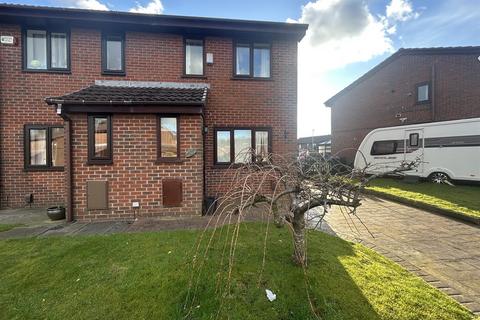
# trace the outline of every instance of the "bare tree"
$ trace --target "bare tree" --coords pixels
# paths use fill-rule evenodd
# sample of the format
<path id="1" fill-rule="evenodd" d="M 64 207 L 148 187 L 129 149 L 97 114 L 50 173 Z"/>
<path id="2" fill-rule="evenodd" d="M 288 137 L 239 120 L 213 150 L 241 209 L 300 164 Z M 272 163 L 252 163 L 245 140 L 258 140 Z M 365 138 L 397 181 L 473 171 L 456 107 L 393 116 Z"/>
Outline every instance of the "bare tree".
<path id="1" fill-rule="evenodd" d="M 271 218 L 278 227 L 287 226 L 291 232 L 293 241 L 293 261 L 305 270 L 307 262 L 306 237 L 307 222 L 314 220 L 321 221 L 331 206 L 340 206 L 346 208 L 348 214 L 354 215 L 361 221 L 356 212 L 362 201 L 362 192 L 370 181 L 387 173 L 367 175 L 369 165 L 361 169 L 354 169 L 334 159 L 325 159 L 317 153 L 295 156 L 268 154 L 257 154 L 250 150 L 238 156 L 231 170 L 226 170 L 222 181 L 230 180 L 225 189 L 212 206 L 217 207 L 214 215 L 210 218 L 204 231 L 198 238 L 193 251 L 190 280 L 184 306 L 186 313 L 185 318 L 189 317 L 198 306 L 196 301 L 202 275 L 205 269 L 209 250 L 211 249 L 216 237 L 225 239 L 221 251 L 221 257 L 217 263 L 221 271 L 226 266 L 226 270 L 219 273 L 215 292 L 221 300 L 217 314 L 218 318 L 224 305 L 225 298 L 229 296 L 237 243 L 239 239 L 240 223 L 251 215 L 260 214 L 267 217 L 263 248 L 263 258 L 257 284 L 260 284 L 265 265 L 268 235 Z M 387 164 L 383 167 L 389 167 L 388 174 L 400 174 L 413 169 L 418 165 L 418 161 L 391 164 Z M 314 305 L 307 288 L 307 296 L 312 313 L 318 318 Z M 226 223 L 226 228 L 215 228 Z M 213 226 L 212 232 L 205 232 Z M 308 280 L 305 276 L 306 289 Z"/>
<path id="2" fill-rule="evenodd" d="M 249 151 L 237 158 L 241 164 L 235 164 L 235 172 L 227 191 L 217 201 L 219 208 L 217 212 L 217 216 L 224 216 L 229 214 L 238 215 L 239 219 L 245 216 L 249 209 L 262 203 L 266 204 L 267 210 L 274 217 L 274 221 L 277 226 L 287 225 L 292 232 L 294 249 L 293 258 L 297 264 L 305 266 L 307 262 L 305 239 L 306 221 L 306 213 L 315 208 L 320 208 L 320 220 L 332 205 L 341 206 L 347 209 L 351 214 L 355 214 L 356 209 L 361 205 L 361 194 L 367 184 L 373 179 L 386 173 L 371 175 L 366 175 L 367 167 L 360 169 L 354 169 L 334 159 L 325 160 L 320 154 L 308 154 L 300 156 L 283 156 L 271 154 L 262 156 Z M 412 169 L 417 165 L 417 161 L 401 163 L 398 167 L 391 170 L 387 174 L 398 174 Z"/>

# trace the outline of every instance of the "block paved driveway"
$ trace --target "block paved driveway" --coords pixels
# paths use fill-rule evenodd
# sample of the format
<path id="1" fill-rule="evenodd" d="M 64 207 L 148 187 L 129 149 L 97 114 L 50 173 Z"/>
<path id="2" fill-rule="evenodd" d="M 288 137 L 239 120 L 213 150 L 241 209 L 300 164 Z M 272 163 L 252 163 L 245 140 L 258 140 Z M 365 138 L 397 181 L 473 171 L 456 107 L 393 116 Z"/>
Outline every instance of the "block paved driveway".
<path id="1" fill-rule="evenodd" d="M 480 316 L 480 227 L 455 220 L 449 218 L 374 197 L 368 197 L 357 211 L 358 217 L 362 220 L 374 237 L 374 239 L 355 217 L 345 219 L 339 207 L 325 217 L 326 224 L 321 227 L 324 231 L 334 233 L 343 238 L 353 241 L 360 242 L 402 265 L 408 270 L 420 276 L 427 282 L 443 291 Z"/>

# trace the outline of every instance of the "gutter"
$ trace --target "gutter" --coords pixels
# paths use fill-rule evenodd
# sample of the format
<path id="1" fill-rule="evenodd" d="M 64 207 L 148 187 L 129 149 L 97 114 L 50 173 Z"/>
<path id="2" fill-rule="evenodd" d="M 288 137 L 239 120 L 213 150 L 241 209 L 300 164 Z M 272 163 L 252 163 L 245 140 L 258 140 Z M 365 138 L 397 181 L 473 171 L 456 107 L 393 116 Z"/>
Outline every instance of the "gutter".
<path id="1" fill-rule="evenodd" d="M 200 106 L 205 106 L 206 102 L 204 100 L 200 102 L 198 101 L 137 101 L 127 100 L 115 101 L 111 100 L 105 101 L 99 101 L 77 100 L 67 100 L 51 98 L 46 98 L 45 102 L 50 105 L 64 105 L 62 104 L 69 105 L 177 105 Z"/>

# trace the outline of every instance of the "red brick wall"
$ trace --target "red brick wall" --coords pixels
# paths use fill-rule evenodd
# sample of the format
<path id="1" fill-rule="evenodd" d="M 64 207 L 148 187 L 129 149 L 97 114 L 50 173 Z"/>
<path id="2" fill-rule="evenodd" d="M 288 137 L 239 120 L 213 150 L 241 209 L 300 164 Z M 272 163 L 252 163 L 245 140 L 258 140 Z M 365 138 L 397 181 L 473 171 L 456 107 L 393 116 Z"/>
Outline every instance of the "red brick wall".
<path id="1" fill-rule="evenodd" d="M 367 133 L 376 128 L 401 125 L 399 117 L 407 117 L 406 125 L 415 123 L 461 119 L 465 118 L 480 117 L 480 63 L 478 59 L 480 53 L 473 55 L 409 55 L 401 56 L 368 78 L 339 98 L 332 107 L 332 152 L 353 161 L 355 151 Z M 416 98 L 415 85 L 429 80 L 434 90 L 434 102 L 429 104 L 416 105 Z M 432 79 L 432 66 L 436 77 Z"/>
<path id="2" fill-rule="evenodd" d="M 73 184 L 74 212 L 77 219 L 84 220 L 129 219 L 133 218 L 132 201 L 140 201 L 140 208 L 135 213 L 137 217 L 143 217 L 159 215 L 189 215 L 200 214 L 202 206 L 203 182 L 202 172 L 203 168 L 202 122 L 201 116 L 180 116 L 179 121 L 181 163 L 157 163 L 157 115 L 140 115 L 116 114 L 112 115 L 113 165 L 87 165 L 87 116 L 83 114 L 72 116 L 72 128 Z M 86 197 L 87 181 L 108 181 L 108 190 L 109 210 L 87 210 L 87 202 Z M 181 179 L 183 184 L 183 199 L 181 207 L 163 208 L 162 199 L 162 180 L 166 178 Z M 185 158 L 186 149 L 194 149 L 198 152 L 192 158 Z"/>
<path id="3" fill-rule="evenodd" d="M 204 79 L 183 78 L 183 38 L 177 35 L 126 32 L 126 76 L 101 76 L 101 31 L 92 29 L 71 29 L 71 74 L 28 73 L 21 70 L 21 45 L 15 46 L 0 45 L 0 112 L 1 172 L 1 207 L 18 207 L 23 205 L 25 193 L 34 193 L 36 207 L 65 202 L 64 172 L 23 172 L 23 124 L 59 124 L 63 122 L 44 101 L 45 97 L 65 94 L 85 87 L 100 79 L 150 81 L 203 82 L 210 84 L 205 123 L 208 128 L 205 145 L 207 186 L 207 194 L 214 195 L 222 184 L 220 179 L 228 170 L 213 168 L 213 127 L 218 126 L 252 126 L 273 127 L 273 152 L 283 154 L 296 151 L 297 58 L 297 45 L 295 41 L 272 41 L 272 80 L 259 81 L 251 80 L 232 80 L 232 40 L 225 38 L 206 38 L 205 50 L 214 54 L 214 64 L 206 66 Z M 114 143 L 114 162 L 112 166 L 84 166 L 86 149 L 76 149 L 73 155 L 75 160 L 74 176 L 76 180 L 75 201 L 78 216 L 84 218 L 105 218 L 102 213 L 84 212 L 85 200 L 81 194 L 85 186 L 81 181 L 102 176 L 122 180 L 115 183 L 119 195 L 112 196 L 111 204 L 116 209 L 113 215 L 125 217 L 132 214 L 130 199 L 120 191 L 130 180 L 131 167 L 117 164 L 115 154 L 121 155 L 122 151 L 115 146 L 129 145 L 116 125 L 131 127 L 138 122 L 138 131 L 131 131 L 138 139 L 142 132 L 151 134 L 155 128 L 152 116 L 127 116 L 113 115 Z M 142 208 L 146 204 L 144 215 L 158 213 L 152 208 L 161 198 L 161 187 L 143 184 L 143 188 L 137 185 L 135 192 L 159 194 L 146 194 L 140 200 Z M 148 174 L 159 176 L 172 174 L 181 167 L 193 175 L 196 182 L 200 177 L 196 166 L 191 173 L 188 164 L 173 164 L 157 166 L 150 163 L 142 166 Z M 82 148 L 86 134 L 86 115 L 78 115 L 74 124 L 74 139 Z M 12 35 L 21 40 L 20 26 L 0 25 L 1 35 Z M 149 138 L 149 146 L 134 146 L 150 160 L 153 155 Z M 199 208 L 200 200 L 185 204 L 185 208 L 179 211 L 190 212 Z M 192 128 L 198 129 L 199 119 L 189 119 Z M 188 138 L 191 144 L 198 144 L 197 136 Z M 160 210 L 166 213 L 179 212 L 174 210 Z M 195 197 L 199 194 L 195 188 Z M 115 136 L 121 140 L 116 142 Z"/>
<path id="4" fill-rule="evenodd" d="M 214 148 L 213 144 L 215 127 L 272 127 L 272 152 L 276 154 L 285 155 L 296 153 L 297 124 L 296 120 L 297 114 L 297 48 L 295 43 L 287 42 L 274 42 L 272 46 L 272 81 L 266 80 L 231 80 L 232 72 L 232 45 L 230 40 L 224 40 L 217 43 L 207 43 L 207 52 L 213 52 L 216 65 L 212 68 L 222 68 L 217 71 L 220 76 L 215 76 L 207 81 L 213 85 L 206 110 L 206 124 L 209 130 L 206 136 L 206 175 L 207 195 L 214 196 L 225 190 L 226 184 L 221 182 L 229 179 L 233 173 L 230 169 L 216 168 L 214 164 Z M 219 91 L 226 94 L 218 94 Z"/>

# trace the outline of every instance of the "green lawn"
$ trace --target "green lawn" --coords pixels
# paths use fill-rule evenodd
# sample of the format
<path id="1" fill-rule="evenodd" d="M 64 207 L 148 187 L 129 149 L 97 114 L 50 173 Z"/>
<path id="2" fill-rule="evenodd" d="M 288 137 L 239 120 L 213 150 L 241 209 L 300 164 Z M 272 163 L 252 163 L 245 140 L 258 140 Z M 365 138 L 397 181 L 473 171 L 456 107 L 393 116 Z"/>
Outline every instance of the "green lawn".
<path id="1" fill-rule="evenodd" d="M 0 232 L 2 232 L 10 230 L 16 227 L 22 226 L 22 224 L 0 224 Z"/>
<path id="2" fill-rule="evenodd" d="M 314 319 L 309 307 L 304 272 L 290 262 L 292 247 L 287 228 L 270 227 L 265 268 L 261 282 L 260 277 L 265 224 L 250 223 L 241 226 L 234 270 L 231 277 L 231 293 L 223 298 L 215 291 L 225 274 L 226 267 L 220 263 L 224 240 L 216 236 L 206 261 L 204 271 L 199 279 L 191 314 L 186 317 L 182 307 L 187 295 L 189 276 L 194 272 L 190 263 L 199 231 L 174 231 L 170 232 L 97 236 L 57 237 L 0 241 L 0 319 L 264 319 Z M 368 248 L 315 231 L 310 233 L 308 239 L 310 264 L 306 276 L 312 303 L 323 319 L 456 319 L 472 319 L 470 313 L 449 297 Z M 265 287 L 277 293 L 277 300 L 270 302 L 265 298 Z"/>
<path id="3" fill-rule="evenodd" d="M 453 211 L 465 215 L 473 217 L 480 217 L 480 186 L 472 186 L 458 185 L 452 186 L 444 184 L 436 184 L 428 182 L 423 182 L 415 184 L 408 184 L 400 180 L 383 178 L 372 180 L 368 189 L 387 194 L 403 198 L 433 206 L 438 208 Z"/>

